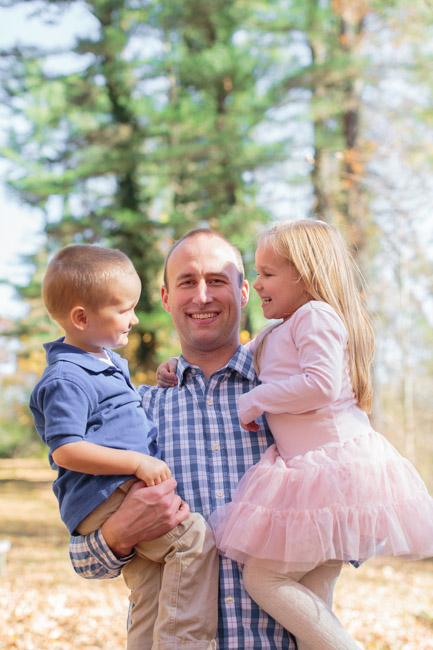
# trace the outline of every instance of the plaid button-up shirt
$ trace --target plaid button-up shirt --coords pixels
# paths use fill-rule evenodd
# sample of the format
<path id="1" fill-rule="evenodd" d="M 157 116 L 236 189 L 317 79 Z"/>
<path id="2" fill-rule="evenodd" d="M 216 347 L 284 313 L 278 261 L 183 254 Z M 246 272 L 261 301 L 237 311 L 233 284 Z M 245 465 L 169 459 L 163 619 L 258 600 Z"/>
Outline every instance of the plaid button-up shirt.
<path id="1" fill-rule="evenodd" d="M 148 386 L 140 387 L 144 408 L 156 424 L 159 432 L 158 441 L 162 456 L 171 469 L 178 484 L 177 492 L 189 504 L 192 511 L 200 512 L 207 518 L 212 511 L 230 499 L 239 480 L 249 466 L 257 462 L 273 439 L 263 418 L 258 433 L 247 432 L 241 428 L 237 411 L 238 397 L 258 383 L 250 354 L 241 345 L 227 365 L 216 372 L 206 381 L 199 367 L 192 367 L 180 356 L 177 370 L 178 386 L 164 390 Z M 249 648 L 256 650 L 292 650 L 296 647 L 293 639 L 252 601 L 244 590 L 239 565 L 226 558 L 221 558 L 219 605 L 218 650 L 238 650 Z M 74 537 L 71 541 L 71 558 L 76 571 L 87 578 L 110 578 L 118 575 L 122 566 L 128 559 L 119 560 L 111 552 L 100 533 L 96 532 L 86 537 Z"/>

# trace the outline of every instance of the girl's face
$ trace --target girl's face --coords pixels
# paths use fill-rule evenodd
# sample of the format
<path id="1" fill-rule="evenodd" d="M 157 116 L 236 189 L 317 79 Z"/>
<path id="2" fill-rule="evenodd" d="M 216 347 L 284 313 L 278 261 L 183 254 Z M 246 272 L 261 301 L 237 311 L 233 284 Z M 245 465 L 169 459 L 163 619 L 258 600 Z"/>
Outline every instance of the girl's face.
<path id="1" fill-rule="evenodd" d="M 268 319 L 281 319 L 286 320 L 300 307 L 312 298 L 306 291 L 304 283 L 300 278 L 293 264 L 283 256 L 278 254 L 264 242 L 258 244 L 255 258 L 258 277 L 253 286 L 261 299 L 264 317 Z"/>

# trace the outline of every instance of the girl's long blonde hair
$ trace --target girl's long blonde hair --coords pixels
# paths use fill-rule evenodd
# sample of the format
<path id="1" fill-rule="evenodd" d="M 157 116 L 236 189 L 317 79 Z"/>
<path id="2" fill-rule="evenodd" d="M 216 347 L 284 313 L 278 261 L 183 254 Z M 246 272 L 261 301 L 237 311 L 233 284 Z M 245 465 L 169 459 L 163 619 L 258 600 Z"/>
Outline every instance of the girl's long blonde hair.
<path id="1" fill-rule="evenodd" d="M 374 334 L 371 321 L 365 305 L 364 296 L 365 284 L 362 276 L 350 253 L 346 244 L 338 230 L 333 226 L 321 221 L 307 219 L 303 220 L 278 222 L 260 237 L 259 242 L 272 247 L 274 252 L 284 257 L 294 265 L 310 296 L 314 300 L 325 302 L 332 306 L 345 324 L 348 335 L 349 371 L 353 388 L 359 407 L 366 412 L 371 411 L 372 397 L 372 367 L 374 356 Z M 258 366 L 263 340 L 256 349 L 256 359 Z"/>

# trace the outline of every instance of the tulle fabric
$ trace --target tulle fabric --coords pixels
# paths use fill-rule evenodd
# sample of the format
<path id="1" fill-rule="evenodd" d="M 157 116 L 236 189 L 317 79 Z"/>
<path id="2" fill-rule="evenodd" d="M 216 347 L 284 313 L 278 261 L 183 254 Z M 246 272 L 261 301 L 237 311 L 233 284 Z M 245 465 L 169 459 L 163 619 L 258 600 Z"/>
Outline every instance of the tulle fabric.
<path id="1" fill-rule="evenodd" d="M 215 534 L 217 546 L 223 555 L 244 563 L 249 556 L 266 560 L 274 560 L 288 569 L 307 570 L 327 560 L 333 559 L 360 562 L 379 554 L 385 556 L 400 556 L 406 559 L 418 559 L 433 556 L 433 501 L 416 469 L 379 433 L 371 432 L 339 444 L 330 444 L 287 460 L 280 456 L 275 445 L 268 448 L 259 463 L 249 469 L 238 485 L 233 501 L 214 512 L 210 521 Z"/>

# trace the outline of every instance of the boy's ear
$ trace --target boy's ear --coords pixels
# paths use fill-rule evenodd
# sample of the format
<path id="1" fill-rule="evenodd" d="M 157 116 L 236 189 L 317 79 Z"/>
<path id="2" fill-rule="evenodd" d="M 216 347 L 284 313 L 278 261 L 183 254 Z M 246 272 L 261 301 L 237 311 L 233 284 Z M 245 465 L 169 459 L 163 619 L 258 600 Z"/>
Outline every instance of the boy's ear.
<path id="1" fill-rule="evenodd" d="M 81 331 L 85 329 L 88 323 L 88 318 L 87 313 L 85 308 L 81 306 L 74 306 L 70 312 L 70 321 L 73 326 Z"/>

